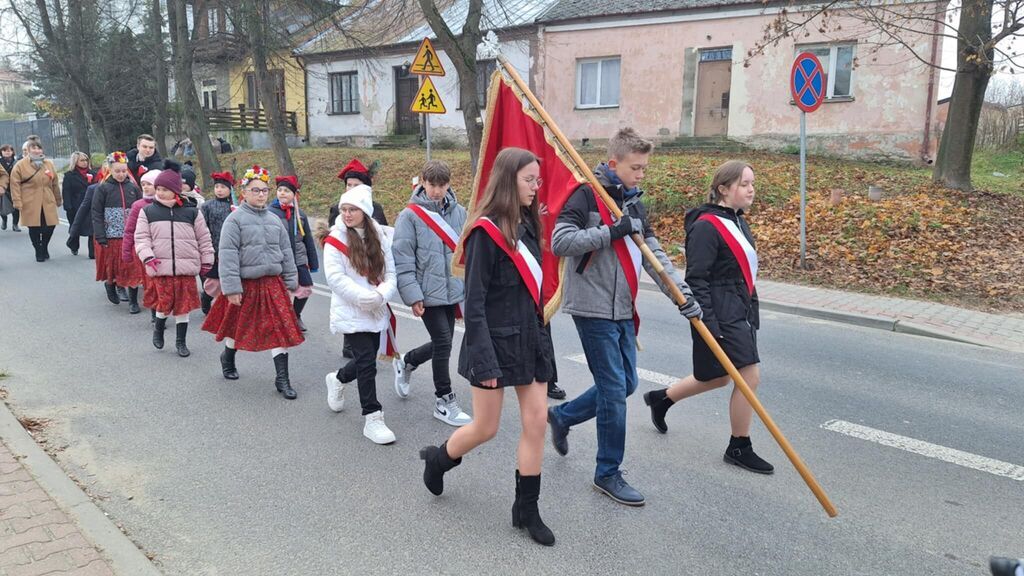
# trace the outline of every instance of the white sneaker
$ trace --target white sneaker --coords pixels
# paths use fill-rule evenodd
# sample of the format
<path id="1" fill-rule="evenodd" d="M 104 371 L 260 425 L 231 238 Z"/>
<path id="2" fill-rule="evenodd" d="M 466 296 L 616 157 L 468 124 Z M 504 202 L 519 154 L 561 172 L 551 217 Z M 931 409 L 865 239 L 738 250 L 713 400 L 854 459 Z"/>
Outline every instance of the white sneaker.
<path id="1" fill-rule="evenodd" d="M 342 412 L 344 405 L 344 391 L 345 385 L 338 380 L 336 376 L 336 372 L 331 372 L 326 375 L 325 380 L 327 391 L 327 402 L 330 409 L 335 412 Z"/>
<path id="2" fill-rule="evenodd" d="M 395 390 L 397 395 L 401 398 L 406 398 L 409 396 L 410 388 L 411 371 L 401 356 L 393 360 L 393 367 L 395 375 Z"/>
<path id="3" fill-rule="evenodd" d="M 462 411 L 453 392 L 440 398 L 437 398 L 435 402 L 434 417 L 443 422 L 452 426 L 459 427 L 463 426 L 472 422 L 472 417 Z"/>
<path id="4" fill-rule="evenodd" d="M 395 442 L 396 438 L 394 434 L 385 424 L 382 411 L 378 411 L 365 416 L 365 423 L 363 433 L 366 438 L 377 444 L 389 444 Z"/>

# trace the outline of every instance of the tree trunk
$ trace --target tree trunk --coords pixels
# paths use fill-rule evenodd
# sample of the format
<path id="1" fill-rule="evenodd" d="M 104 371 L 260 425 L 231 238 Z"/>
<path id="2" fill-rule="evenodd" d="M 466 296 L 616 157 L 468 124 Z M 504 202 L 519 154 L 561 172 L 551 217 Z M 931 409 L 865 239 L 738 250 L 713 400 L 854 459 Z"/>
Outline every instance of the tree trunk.
<path id="1" fill-rule="evenodd" d="M 210 142 L 207 122 L 195 86 L 193 71 L 193 50 L 186 17 L 186 0 L 169 0 L 168 20 L 170 25 L 177 96 L 183 107 L 184 128 L 197 153 L 200 172 L 205 190 L 212 190 L 214 186 L 209 174 L 220 170 L 219 162 Z"/>
<path id="2" fill-rule="evenodd" d="M 461 103 L 471 158 L 471 168 L 476 170 L 483 131 L 482 125 L 477 124 L 477 119 L 480 115 L 480 108 L 477 100 L 476 85 L 477 73 L 476 52 L 482 38 L 480 27 L 483 5 L 483 0 L 469 0 L 467 15 L 461 34 L 456 36 L 444 20 L 434 0 L 419 0 L 420 7 L 427 21 L 437 38 L 437 43 L 447 54 L 455 66 L 459 79 Z"/>
<path id="3" fill-rule="evenodd" d="M 169 119 L 168 112 L 168 95 L 169 89 L 164 44 L 162 33 L 163 21 L 162 15 L 161 0 L 152 0 L 150 19 L 150 37 L 153 42 L 156 64 L 154 72 L 156 76 L 157 93 L 155 98 L 156 104 L 153 133 L 156 139 L 157 148 L 163 157 L 168 157 L 166 146 Z"/>
<path id="4" fill-rule="evenodd" d="M 268 0 L 248 0 L 245 4 L 247 33 L 251 51 L 256 82 L 262 107 L 266 115 L 268 132 L 277 166 L 278 173 L 282 175 L 295 175 L 295 170 L 287 144 L 285 124 L 282 111 L 276 100 L 273 82 L 268 69 L 268 41 L 271 31 L 267 20 L 271 12 Z"/>
<path id="5" fill-rule="evenodd" d="M 958 64 L 946 122 L 944 127 L 933 173 L 933 182 L 947 187 L 971 192 L 971 165 L 979 122 L 985 94 L 992 73 L 993 49 L 984 49 L 991 38 L 991 24 L 993 0 L 965 0 L 961 7 L 958 40 Z"/>
<path id="6" fill-rule="evenodd" d="M 79 101 L 75 101 L 72 105 L 72 127 L 76 150 L 90 155 L 89 122 L 84 109 Z"/>

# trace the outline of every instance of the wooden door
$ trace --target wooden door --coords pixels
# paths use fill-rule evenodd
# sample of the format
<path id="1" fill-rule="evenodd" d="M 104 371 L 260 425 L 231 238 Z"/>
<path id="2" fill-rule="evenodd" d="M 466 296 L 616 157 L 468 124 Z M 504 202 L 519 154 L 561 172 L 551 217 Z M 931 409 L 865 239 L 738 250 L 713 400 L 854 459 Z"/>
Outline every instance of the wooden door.
<path id="1" fill-rule="evenodd" d="M 419 115 L 410 110 L 419 88 L 419 77 L 409 74 L 408 70 L 398 65 L 394 69 L 395 79 L 395 92 L 396 122 L 395 133 L 399 135 L 408 134 L 418 134 L 420 130 Z"/>
<path id="2" fill-rule="evenodd" d="M 698 69 L 697 103 L 695 117 L 694 136 L 701 137 L 725 136 L 727 134 L 731 77 L 731 60 L 720 60 L 719 61 L 701 62 Z"/>

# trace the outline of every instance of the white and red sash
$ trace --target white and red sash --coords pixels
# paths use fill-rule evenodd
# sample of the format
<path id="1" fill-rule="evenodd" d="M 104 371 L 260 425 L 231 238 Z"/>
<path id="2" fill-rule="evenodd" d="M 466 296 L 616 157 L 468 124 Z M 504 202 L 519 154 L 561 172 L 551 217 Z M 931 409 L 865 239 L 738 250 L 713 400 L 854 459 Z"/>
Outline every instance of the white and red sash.
<path id="1" fill-rule="evenodd" d="M 531 296 L 539 312 L 543 314 L 543 303 L 541 299 L 541 288 L 543 281 L 543 271 L 541 265 L 523 242 L 519 240 L 515 252 L 509 248 L 501 231 L 493 221 L 486 217 L 482 217 L 470 226 L 470 232 L 475 228 L 482 228 L 488 235 L 503 251 L 512 261 Z M 464 251 L 461 264 L 466 259 Z"/>
<path id="2" fill-rule="evenodd" d="M 398 358 L 400 355 L 398 351 L 396 343 L 397 325 L 397 320 L 389 304 L 386 304 L 389 317 L 387 329 L 381 333 L 380 342 L 378 349 L 378 355 L 384 358 Z M 344 242 L 337 238 L 332 236 L 327 236 L 325 240 L 325 246 L 329 245 L 340 251 L 347 259 L 349 256 L 348 247 Z"/>
<path id="3" fill-rule="evenodd" d="M 750 296 L 754 294 L 758 268 L 758 258 L 754 248 L 735 222 L 730 219 L 705 213 L 698 219 L 711 223 L 716 229 L 724 240 L 737 261 L 742 273 Z"/>
<path id="4" fill-rule="evenodd" d="M 639 333 L 640 325 L 640 319 L 636 307 L 636 303 L 639 287 L 639 281 L 643 258 L 640 249 L 630 237 L 626 237 L 611 242 L 621 265 L 630 290 L 633 303 L 633 316 L 635 333 Z M 598 194 L 594 192 L 596 202 L 601 219 L 606 226 L 610 226 L 614 224 L 609 210 Z M 621 217 L 626 218 L 630 217 L 628 212 Z"/>
<path id="5" fill-rule="evenodd" d="M 410 203 L 407 207 L 422 220 L 439 238 L 450 251 L 455 252 L 460 239 L 460 235 L 448 222 L 444 220 L 442 216 L 436 212 L 427 210 L 418 205 Z M 461 305 L 456 304 L 455 312 L 457 320 L 463 317 Z"/>

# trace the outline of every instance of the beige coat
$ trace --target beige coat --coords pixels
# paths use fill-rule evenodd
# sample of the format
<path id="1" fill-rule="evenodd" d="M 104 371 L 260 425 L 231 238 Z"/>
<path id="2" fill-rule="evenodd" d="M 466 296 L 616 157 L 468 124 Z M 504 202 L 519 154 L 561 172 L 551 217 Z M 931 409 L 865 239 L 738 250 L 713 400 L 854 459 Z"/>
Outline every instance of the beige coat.
<path id="1" fill-rule="evenodd" d="M 57 180 L 58 175 L 52 162 L 47 158 L 38 169 L 29 158 L 23 158 L 17 162 L 11 174 L 9 187 L 15 209 L 21 210 L 21 225 L 31 227 L 41 226 L 40 214 L 44 213 L 47 226 L 54 226 L 58 224 L 58 216 L 57 207 L 63 203 Z"/>

